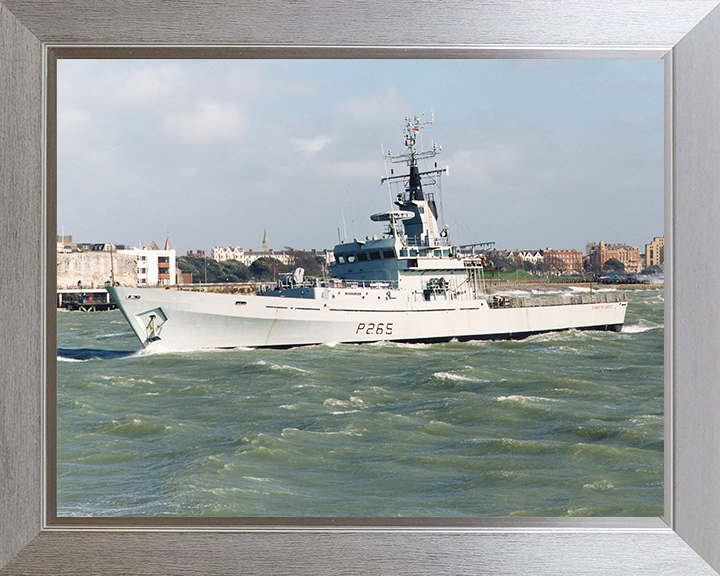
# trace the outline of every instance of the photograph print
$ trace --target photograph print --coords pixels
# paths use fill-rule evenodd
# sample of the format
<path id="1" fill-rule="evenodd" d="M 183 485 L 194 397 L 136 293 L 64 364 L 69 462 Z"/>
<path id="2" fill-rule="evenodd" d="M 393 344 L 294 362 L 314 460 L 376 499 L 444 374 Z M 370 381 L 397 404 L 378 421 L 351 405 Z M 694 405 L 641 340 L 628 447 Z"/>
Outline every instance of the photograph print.
<path id="1" fill-rule="evenodd" d="M 62 517 L 436 517 L 659 516 L 663 515 L 664 170 L 663 61 L 645 60 L 58 60 L 57 65 L 57 516 Z"/>

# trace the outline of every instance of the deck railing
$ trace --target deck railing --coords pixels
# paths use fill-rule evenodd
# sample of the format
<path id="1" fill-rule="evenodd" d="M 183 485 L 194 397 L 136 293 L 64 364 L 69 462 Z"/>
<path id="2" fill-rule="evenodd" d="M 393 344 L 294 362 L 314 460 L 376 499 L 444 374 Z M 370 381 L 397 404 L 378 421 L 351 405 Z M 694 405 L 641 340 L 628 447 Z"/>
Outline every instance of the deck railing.
<path id="1" fill-rule="evenodd" d="M 574 304 L 578 304 L 613 303 L 626 301 L 628 296 L 623 292 L 595 292 L 595 293 L 560 295 L 534 296 L 510 296 L 494 295 L 488 301 L 489 308 L 520 308 L 542 306 L 558 306 Z"/>

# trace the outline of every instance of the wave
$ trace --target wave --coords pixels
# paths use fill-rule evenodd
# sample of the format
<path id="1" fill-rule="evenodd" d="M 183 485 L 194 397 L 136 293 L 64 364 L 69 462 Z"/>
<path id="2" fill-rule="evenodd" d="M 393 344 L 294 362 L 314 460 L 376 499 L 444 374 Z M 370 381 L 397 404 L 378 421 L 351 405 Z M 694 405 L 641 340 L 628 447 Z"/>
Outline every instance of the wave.
<path id="1" fill-rule="evenodd" d="M 136 355 L 138 351 L 109 350 L 85 348 L 57 348 L 57 359 L 60 361 L 70 362 L 77 361 L 84 361 L 97 359 L 104 360 L 118 359 L 127 358 Z"/>
<path id="2" fill-rule="evenodd" d="M 121 332 L 95 335 L 97 336 L 93 337 L 97 340 L 115 338 L 117 337 L 132 336 L 132 334 L 126 331 L 125 332 Z"/>
<path id="3" fill-rule="evenodd" d="M 622 328 L 621 332 L 630 334 L 641 333 L 657 329 L 664 329 L 664 324 L 656 325 L 649 325 L 641 324 L 629 325 L 625 324 Z"/>
<path id="4" fill-rule="evenodd" d="M 539 405 L 545 403 L 557 403 L 562 401 L 560 399 L 556 399 L 543 397 L 529 396 L 514 394 L 516 395 L 504 396 L 499 396 L 497 399 L 498 402 L 516 402 L 522 404 Z"/>
<path id="5" fill-rule="evenodd" d="M 605 479 L 601 479 L 591 483 L 584 484 L 582 489 L 597 490 L 607 490 L 615 488 L 615 487 L 610 481 Z"/>
<path id="6" fill-rule="evenodd" d="M 260 366 L 269 368 L 270 370 L 285 371 L 291 371 L 300 372 L 306 374 L 310 374 L 310 372 L 301 368 L 300 368 L 285 364 L 277 364 L 265 361 L 266 360 L 259 360 L 251 364 L 251 366 Z"/>
<path id="7" fill-rule="evenodd" d="M 417 349 L 426 349 L 435 345 L 431 343 L 423 343 L 401 342 L 388 342 L 388 344 L 398 348 Z"/>
<path id="8" fill-rule="evenodd" d="M 593 286 L 593 288 L 582 286 L 569 286 L 568 289 L 573 292 L 589 293 L 592 292 L 616 292 L 619 290 L 614 287 L 606 287 L 600 288 Z"/>
<path id="9" fill-rule="evenodd" d="M 163 424 L 145 422 L 135 416 L 131 418 L 127 418 L 122 421 L 114 421 L 110 424 L 106 426 L 104 432 L 111 435 L 128 437 L 133 438 L 139 438 L 151 435 L 163 434 L 169 427 Z"/>
<path id="10" fill-rule="evenodd" d="M 137 355 L 140 356 L 163 355 L 168 354 L 187 354 L 185 355 L 196 353 L 211 353 L 226 352 L 242 350 L 249 351 L 253 350 L 252 348 L 242 347 L 238 347 L 225 349 L 211 348 L 203 348 L 181 349 L 165 348 L 159 345 L 154 345 L 151 347 L 142 349 L 138 351 Z"/>
<path id="11" fill-rule="evenodd" d="M 458 381 L 463 381 L 476 382 L 477 380 L 473 378 L 447 372 L 437 372 L 432 375 L 439 379 L 446 379 Z"/>

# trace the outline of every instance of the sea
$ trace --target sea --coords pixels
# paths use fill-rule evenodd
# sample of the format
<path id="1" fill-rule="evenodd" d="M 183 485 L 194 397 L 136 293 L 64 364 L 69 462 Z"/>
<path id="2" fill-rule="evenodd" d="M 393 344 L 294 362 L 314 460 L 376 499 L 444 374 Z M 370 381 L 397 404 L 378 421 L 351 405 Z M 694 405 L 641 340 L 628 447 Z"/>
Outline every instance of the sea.
<path id="1" fill-rule="evenodd" d="M 523 340 L 407 344 L 317 345 L 284 350 L 248 349 L 155 352 L 143 350 L 120 312 L 57 312 L 57 512 L 60 517 L 170 516 L 175 517 L 433 517 L 657 516 L 663 515 L 663 376 L 664 292 L 660 289 L 629 291 L 626 323 L 621 332 L 566 331 L 533 336 Z"/>

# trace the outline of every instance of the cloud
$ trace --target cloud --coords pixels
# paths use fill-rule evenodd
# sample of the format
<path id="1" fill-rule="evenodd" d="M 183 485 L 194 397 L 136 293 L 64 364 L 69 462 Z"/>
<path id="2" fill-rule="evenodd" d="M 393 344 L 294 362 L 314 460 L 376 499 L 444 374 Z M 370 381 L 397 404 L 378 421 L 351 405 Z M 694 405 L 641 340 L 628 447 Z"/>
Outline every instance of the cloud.
<path id="1" fill-rule="evenodd" d="M 341 118 L 345 117 L 352 125 L 362 126 L 371 121 L 375 124 L 397 123 L 403 119 L 404 115 L 412 113 L 408 101 L 393 87 L 385 86 L 382 92 L 374 92 L 368 95 L 347 98 L 337 104 L 337 112 Z"/>
<path id="2" fill-rule="evenodd" d="M 298 70 L 302 70 L 302 63 L 298 61 L 289 62 L 277 61 L 247 61 L 238 61 L 236 66 L 223 68 L 222 81 L 223 89 L 235 97 L 245 98 L 260 101 L 290 95 L 295 98 L 308 98 L 315 99 L 321 96 L 321 91 L 317 82 L 307 78 L 297 77 Z"/>
<path id="3" fill-rule="evenodd" d="M 500 247 L 557 245 L 582 248 L 589 238 L 643 243 L 662 232 L 662 67 L 585 61 L 350 61 L 280 60 L 98 61 L 66 60 L 58 62 L 58 223 L 86 240 L 110 238 L 123 242 L 170 230 L 176 248 L 210 248 L 217 243 L 258 244 L 266 226 L 274 246 L 331 247 L 344 210 L 349 230 L 353 213 L 361 236 L 378 231 L 366 216 L 387 207 L 388 189 L 379 182 L 385 171 L 381 150 L 401 153 L 404 116 L 437 111 L 437 125 L 423 133 L 425 150 L 433 139 L 444 147 L 437 165 L 451 167 L 442 190 L 454 234 L 461 235 L 455 219 L 465 219 L 476 237 L 468 240 L 497 240 Z M 89 197 L 103 205 L 96 213 L 76 210 Z M 141 200 L 151 217 L 138 219 L 131 207 Z M 402 173 L 405 167 L 388 163 L 388 168 Z M 243 207 L 237 210 L 217 209 L 231 204 Z M 319 223 L 318 214 L 329 215 Z"/>
<path id="4" fill-rule="evenodd" d="M 118 105 L 135 108 L 144 108 L 164 102 L 182 92 L 182 87 L 187 81 L 186 74 L 176 65 L 151 63 L 143 67 L 120 70 L 116 73 L 106 75 L 106 88 L 110 88 L 107 93 L 113 98 Z"/>
<path id="5" fill-rule="evenodd" d="M 313 138 L 297 138 L 290 141 L 298 150 L 307 156 L 312 156 L 324 148 L 328 144 L 332 143 L 334 139 L 334 136 L 325 135 L 321 135 Z"/>
<path id="6" fill-rule="evenodd" d="M 194 109 L 190 111 L 171 115 L 165 118 L 165 130 L 169 135 L 177 138 L 186 144 L 214 144 L 240 141 L 245 135 L 248 125 L 247 115 L 236 104 L 206 100 L 198 103 Z"/>

